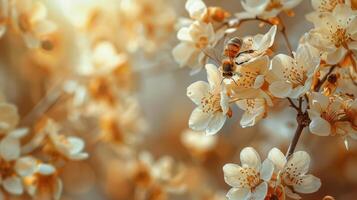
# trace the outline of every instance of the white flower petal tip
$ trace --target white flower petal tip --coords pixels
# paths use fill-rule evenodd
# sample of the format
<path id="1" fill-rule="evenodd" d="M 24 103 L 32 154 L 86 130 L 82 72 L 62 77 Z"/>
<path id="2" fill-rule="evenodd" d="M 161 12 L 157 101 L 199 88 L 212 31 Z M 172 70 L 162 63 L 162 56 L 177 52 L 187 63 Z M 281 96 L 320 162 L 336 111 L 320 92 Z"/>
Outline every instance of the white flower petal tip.
<path id="1" fill-rule="evenodd" d="M 49 164 L 46 164 L 42 163 L 38 165 L 37 171 L 39 174 L 47 176 L 50 175 L 54 174 L 56 171 L 55 167 Z"/>
<path id="2" fill-rule="evenodd" d="M 250 147 L 247 147 L 243 149 L 240 154 L 240 158 L 242 166 L 243 167 L 251 167 L 257 170 L 260 170 L 261 166 L 261 160 L 259 155 L 254 148 Z"/>

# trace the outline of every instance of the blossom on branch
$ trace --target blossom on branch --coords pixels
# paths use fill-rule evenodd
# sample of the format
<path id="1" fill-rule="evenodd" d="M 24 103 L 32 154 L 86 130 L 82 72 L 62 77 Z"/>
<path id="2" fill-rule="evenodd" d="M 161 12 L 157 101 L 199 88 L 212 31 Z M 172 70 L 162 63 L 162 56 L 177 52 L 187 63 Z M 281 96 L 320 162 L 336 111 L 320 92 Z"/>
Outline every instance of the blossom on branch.
<path id="1" fill-rule="evenodd" d="M 230 110 L 229 105 L 229 99 L 225 90 L 222 86 L 221 82 L 221 76 L 216 66 L 212 64 L 207 64 L 206 67 L 208 83 L 203 81 L 198 81 L 190 85 L 187 89 L 187 95 L 197 106 L 193 111 L 190 117 L 189 121 L 189 125 L 193 130 L 198 131 L 205 131 L 207 135 L 212 135 L 217 133 L 223 126 L 225 122 Z"/>

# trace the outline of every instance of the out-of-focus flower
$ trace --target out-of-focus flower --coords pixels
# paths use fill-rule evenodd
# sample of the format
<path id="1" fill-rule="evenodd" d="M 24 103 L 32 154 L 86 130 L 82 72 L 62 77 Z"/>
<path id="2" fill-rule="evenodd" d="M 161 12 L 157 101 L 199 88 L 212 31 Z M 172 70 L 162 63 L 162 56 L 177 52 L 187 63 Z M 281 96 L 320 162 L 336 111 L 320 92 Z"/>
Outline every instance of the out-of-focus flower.
<path id="1" fill-rule="evenodd" d="M 303 151 L 299 151 L 292 154 L 287 160 L 283 153 L 277 148 L 274 148 L 269 152 L 268 157 L 274 164 L 275 168 L 274 173 L 277 175 L 279 184 L 282 184 L 285 188 L 285 192 L 287 196 L 293 199 L 302 199 L 299 195 L 294 192 L 305 194 L 314 193 L 320 188 L 321 184 L 320 179 L 310 174 L 307 174 L 310 162 L 310 158 L 309 154 Z M 291 186 L 293 190 L 290 189 Z"/>
<path id="2" fill-rule="evenodd" d="M 167 156 L 162 157 L 156 161 L 150 153 L 145 151 L 140 153 L 138 160 L 131 163 L 130 167 L 134 180 L 141 188 L 141 190 L 144 190 L 146 194 L 145 196 L 151 196 L 154 189 L 155 193 L 155 197 L 164 196 L 168 193 L 180 193 L 185 190 L 185 186 L 183 180 L 185 172 L 184 166 L 174 161 L 171 157 Z"/>
<path id="3" fill-rule="evenodd" d="M 284 11 L 288 12 L 293 8 L 297 6 L 302 0 L 249 0 L 242 0 L 241 3 L 246 12 L 244 13 L 240 13 L 239 12 L 238 17 L 244 16 L 245 17 L 259 17 L 265 19 L 276 17 L 280 12 Z"/>
<path id="4" fill-rule="evenodd" d="M 319 14 L 319 18 L 313 18 L 313 21 L 315 28 L 310 31 L 307 39 L 309 43 L 318 49 L 323 53 L 322 58 L 329 64 L 334 64 L 338 63 L 344 59 L 348 50 L 357 50 L 357 16 L 356 11 L 352 10 L 350 6 L 342 4 L 338 4 L 333 10 L 332 12 L 326 12 Z"/>
<path id="5" fill-rule="evenodd" d="M 318 20 L 320 13 L 328 12 L 332 12 L 338 4 L 345 4 L 350 6 L 351 4 L 350 0 L 346 0 L 340 1 L 342 0 L 311 0 L 312 6 L 314 10 L 314 11 L 306 15 L 307 20 L 314 22 Z"/>
<path id="6" fill-rule="evenodd" d="M 253 60 L 253 58 L 257 58 L 257 57 L 265 55 L 269 53 L 269 49 L 274 43 L 277 28 L 276 24 L 270 28 L 268 32 L 264 34 L 259 34 L 252 36 L 247 36 L 243 38 L 243 44 L 241 50 L 241 52 L 252 50 L 252 52 L 250 53 L 246 53 L 242 54 L 235 59 L 236 63 L 240 64 L 244 64 L 248 62 Z"/>
<path id="7" fill-rule="evenodd" d="M 28 134 L 28 129 L 17 129 L 10 132 L 5 137 L 1 139 L 0 144 L 0 176 L 1 184 L 5 191 L 13 195 L 19 195 L 23 194 L 24 190 L 24 186 L 22 182 L 22 177 L 29 175 L 34 172 L 35 168 L 35 159 L 29 156 L 25 156 L 21 157 L 21 150 L 20 139 Z"/>
<path id="8" fill-rule="evenodd" d="M 131 52 L 139 50 L 144 50 L 148 52 L 152 52 L 158 48 L 162 44 L 164 40 L 168 38 L 170 34 L 174 29 L 174 25 L 176 17 L 175 12 L 171 4 L 164 0 L 159 0 L 154 3 L 149 0 L 124 0 L 120 2 L 119 11 L 118 9 L 120 26 L 121 31 L 119 33 L 125 40 L 126 48 Z"/>
<path id="9" fill-rule="evenodd" d="M 118 145 L 134 145 L 141 141 L 143 135 L 146 131 L 148 127 L 146 122 L 141 115 L 139 104 L 135 99 L 131 98 L 124 102 L 114 110 L 106 111 L 100 119 L 101 135 L 101 140 L 108 142 Z"/>
<path id="10" fill-rule="evenodd" d="M 61 179 L 58 176 L 56 168 L 53 165 L 49 164 L 41 163 L 37 165 L 36 169 L 33 174 L 24 177 L 24 182 L 25 188 L 28 193 L 32 198 L 41 199 L 51 199 L 58 200 L 60 199 L 63 187 Z"/>
<path id="11" fill-rule="evenodd" d="M 357 139 L 357 129 L 354 127 L 356 126 L 345 110 L 346 106 L 344 100 L 334 96 L 328 97 L 322 94 L 318 93 L 312 93 L 310 103 L 310 109 L 308 109 L 308 113 L 311 120 L 309 127 L 310 131 L 314 134 L 321 136 L 340 136 L 344 137 L 346 146 L 347 148 L 347 137 L 351 137 L 353 139 Z M 349 110 L 355 112 L 356 108 L 355 103 L 352 103 Z"/>
<path id="12" fill-rule="evenodd" d="M 181 138 L 181 140 L 184 146 L 191 152 L 195 155 L 200 156 L 201 156 L 209 152 L 214 149 L 214 148 L 217 144 L 217 139 L 219 139 L 215 136 L 208 136 L 203 133 L 205 132 L 199 132 L 190 130 L 186 130 L 182 133 Z"/>
<path id="13" fill-rule="evenodd" d="M 191 19 L 204 22 L 207 23 L 221 22 L 225 19 L 230 15 L 228 12 L 223 9 L 219 7 L 207 7 L 205 3 L 201 0 L 187 0 L 185 7 L 189 14 Z"/>
<path id="14" fill-rule="evenodd" d="M 53 33 L 57 27 L 54 22 L 47 19 L 47 10 L 45 6 L 41 2 L 37 1 L 25 0 L 15 0 L 13 6 L 11 9 L 12 15 L 11 15 L 14 28 L 20 33 L 24 40 L 26 44 L 29 48 L 37 48 L 41 46 L 42 39 L 49 34 Z"/>
<path id="15" fill-rule="evenodd" d="M 108 74 L 113 71 L 118 67 L 122 66 L 125 62 L 126 63 L 128 58 L 126 54 L 122 53 L 118 53 L 117 49 L 116 48 L 111 42 L 107 41 L 103 41 L 96 44 L 93 50 L 93 66 L 94 68 L 92 73 L 97 74 L 95 75 L 102 74 Z"/>
<path id="16" fill-rule="evenodd" d="M 3 134 L 14 129 L 17 125 L 19 121 L 19 117 L 17 112 L 17 108 L 13 105 L 5 102 L 4 101 L 0 101 L 0 134 Z"/>
<path id="17" fill-rule="evenodd" d="M 242 150 L 240 154 L 241 166 L 234 164 L 229 163 L 224 165 L 223 169 L 225 182 L 232 187 L 227 194 L 228 199 L 232 200 L 239 199 L 248 199 L 263 200 L 267 193 L 268 187 L 268 183 L 272 176 L 274 170 L 274 166 L 272 162 L 268 159 L 264 160 L 262 164 L 259 154 L 251 147 L 247 147 Z"/>
<path id="18" fill-rule="evenodd" d="M 190 85 L 187 89 L 187 95 L 197 106 L 193 111 L 190 117 L 189 121 L 189 125 L 193 130 L 198 131 L 205 131 L 207 135 L 212 135 L 217 133 L 223 126 L 226 120 L 227 115 L 229 110 L 229 105 L 227 93 L 221 85 L 221 79 L 220 74 L 216 66 L 212 64 L 207 64 L 206 67 L 208 83 L 202 81 L 198 81 Z"/>
<path id="19" fill-rule="evenodd" d="M 268 107 L 267 103 L 265 99 L 255 98 L 257 99 L 245 99 L 237 101 L 236 103 L 238 107 L 245 111 L 240 121 L 240 125 L 244 128 L 252 126 L 254 126 L 258 121 L 267 116 L 267 111 Z"/>
<path id="20" fill-rule="evenodd" d="M 272 59 L 271 68 L 271 72 L 275 75 L 277 79 L 271 83 L 269 87 L 269 91 L 275 96 L 281 98 L 289 97 L 292 98 L 297 98 L 305 94 L 311 87 L 313 76 L 313 74 L 320 63 L 319 53 L 310 48 L 311 46 L 307 44 L 299 46 L 296 53 L 294 54 L 294 58 L 283 54 L 279 54 Z"/>
<path id="21" fill-rule="evenodd" d="M 205 62 L 206 57 L 203 51 L 205 48 L 213 46 L 217 40 L 212 24 L 196 21 L 188 27 L 184 27 L 179 30 L 177 34 L 178 39 L 181 41 L 172 51 L 173 56 L 176 62 L 180 64 L 181 67 L 187 66 L 192 68 L 192 73 L 195 73 L 201 70 Z"/>
<path id="22" fill-rule="evenodd" d="M 64 135 L 59 133 L 60 128 L 59 127 L 54 121 L 50 120 L 48 120 L 46 125 L 44 129 L 45 134 L 48 135 L 50 142 L 49 146 L 46 147 L 51 151 L 53 151 L 63 156 L 68 159 L 73 160 L 82 160 L 88 158 L 88 153 L 84 152 L 83 151 L 85 143 L 84 142 L 81 138 L 73 136 L 68 136 L 68 137 Z"/>

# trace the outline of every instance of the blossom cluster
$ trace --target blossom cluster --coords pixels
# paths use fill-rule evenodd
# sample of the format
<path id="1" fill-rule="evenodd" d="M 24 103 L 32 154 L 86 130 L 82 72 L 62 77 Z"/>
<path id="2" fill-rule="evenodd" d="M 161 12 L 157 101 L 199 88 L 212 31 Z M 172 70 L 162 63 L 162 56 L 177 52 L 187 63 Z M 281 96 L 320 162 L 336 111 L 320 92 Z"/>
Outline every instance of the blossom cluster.
<path id="1" fill-rule="evenodd" d="M 191 130 L 204 132 L 208 135 L 214 135 L 222 129 L 227 119 L 232 117 L 235 105 L 244 112 L 240 120 L 240 126 L 244 128 L 256 125 L 260 120 L 269 117 L 269 111 L 286 100 L 297 112 L 297 130 L 286 157 L 278 149 L 272 149 L 267 159 L 261 164 L 260 158 L 252 148 L 244 148 L 241 153 L 242 167 L 230 163 L 223 167 L 226 182 L 233 187 L 227 194 L 228 199 L 285 199 L 285 195 L 295 199 L 302 198 L 295 193 L 309 193 L 316 192 L 321 184 L 318 178 L 306 174 L 310 156 L 304 151 L 293 152 L 303 128 L 308 127 L 311 133 L 320 136 L 339 136 L 343 138 L 347 149 L 349 139 L 356 139 L 357 128 L 356 117 L 357 112 L 355 90 L 352 94 L 346 85 L 355 84 L 357 39 L 357 11 L 353 9 L 351 1 L 334 1 L 312 0 L 313 12 L 307 14 L 305 18 L 315 26 L 302 35 L 296 49 L 293 50 L 287 32 L 287 27 L 284 23 L 283 12 L 290 16 L 294 16 L 293 9 L 302 1 L 298 0 L 280 1 L 269 0 L 261 1 L 240 1 L 245 11 L 233 14 L 226 12 L 223 8 L 207 7 L 202 0 L 187 0 L 186 9 L 190 17 L 190 22 L 178 30 L 177 37 L 181 42 L 173 49 L 173 56 L 180 65 L 190 67 L 196 72 L 205 66 L 208 82 L 198 81 L 191 84 L 187 89 L 187 95 L 197 106 L 192 112 L 188 123 Z M 271 27 L 266 33 L 240 37 L 233 36 L 248 21 L 255 21 Z M 278 34 L 282 36 L 287 48 L 287 53 L 275 53 Z"/>

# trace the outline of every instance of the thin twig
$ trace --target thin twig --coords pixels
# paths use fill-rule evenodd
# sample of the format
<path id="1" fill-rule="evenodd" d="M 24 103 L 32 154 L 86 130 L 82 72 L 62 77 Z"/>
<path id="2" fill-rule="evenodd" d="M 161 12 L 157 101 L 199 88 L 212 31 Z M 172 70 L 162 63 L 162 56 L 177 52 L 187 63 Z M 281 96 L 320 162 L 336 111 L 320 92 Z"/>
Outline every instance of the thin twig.
<path id="1" fill-rule="evenodd" d="M 304 128 L 309 125 L 310 121 L 309 117 L 306 111 L 304 112 L 303 113 L 302 106 L 303 99 L 301 96 L 299 99 L 299 106 L 297 110 L 297 118 L 296 116 L 297 123 L 298 125 L 292 140 L 290 144 L 287 152 L 286 155 L 287 158 L 292 154 L 294 153 L 296 147 L 301 135 Z"/>
<path id="2" fill-rule="evenodd" d="M 20 122 L 20 126 L 23 126 L 31 124 L 38 119 L 38 117 L 42 115 L 44 113 L 61 97 L 62 91 L 61 89 L 63 81 L 61 78 L 60 80 L 55 83 L 48 91 L 44 97 L 32 108 L 30 112 L 26 114 Z"/>
<path id="3" fill-rule="evenodd" d="M 295 110 L 299 111 L 299 107 L 297 106 L 296 105 L 292 100 L 291 98 L 287 97 L 288 102 L 289 101 L 291 108 L 292 106 Z"/>
<path id="4" fill-rule="evenodd" d="M 300 124 L 298 124 L 298 126 L 296 130 L 293 138 L 290 144 L 287 152 L 286 155 L 287 158 L 294 153 L 295 149 L 300 137 L 302 132 L 305 127 L 304 125 Z"/>

